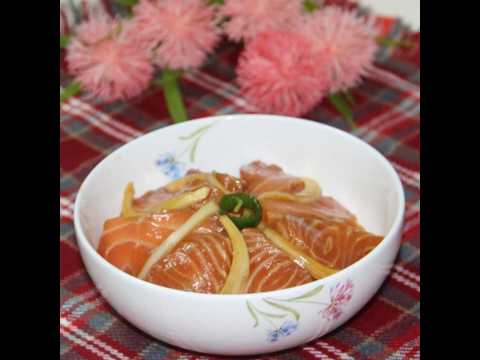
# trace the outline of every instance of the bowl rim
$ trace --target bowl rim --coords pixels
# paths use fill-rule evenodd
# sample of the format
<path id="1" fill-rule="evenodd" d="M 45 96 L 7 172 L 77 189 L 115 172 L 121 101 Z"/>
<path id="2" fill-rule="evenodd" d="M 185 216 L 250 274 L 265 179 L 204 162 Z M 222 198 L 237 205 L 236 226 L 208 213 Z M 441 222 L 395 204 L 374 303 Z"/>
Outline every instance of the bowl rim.
<path id="1" fill-rule="evenodd" d="M 405 203 L 404 189 L 398 174 L 390 162 L 376 149 L 368 143 L 345 131 L 316 121 L 279 115 L 239 113 L 235 114 L 219 115 L 193 119 L 180 123 L 168 125 L 149 132 L 117 148 L 99 162 L 90 172 L 84 180 L 78 190 L 74 206 L 74 228 L 82 259 L 85 265 L 83 257 L 87 255 L 91 257 L 99 264 L 119 278 L 134 285 L 145 287 L 157 292 L 167 295 L 207 299 L 240 299 L 248 300 L 259 297 L 268 297 L 283 294 L 290 291 L 306 290 L 319 285 L 323 282 L 327 281 L 331 282 L 342 277 L 347 273 L 353 272 L 367 263 L 389 246 L 396 234 L 400 231 L 404 221 Z M 119 153 L 125 151 L 127 147 L 143 140 L 148 137 L 156 136 L 158 132 L 171 127 L 188 127 L 194 124 L 200 124 L 218 121 L 229 121 L 242 120 L 247 117 L 252 117 L 256 120 L 274 120 L 279 123 L 295 123 L 309 127 L 322 127 L 326 130 L 348 139 L 361 145 L 376 158 L 386 169 L 392 178 L 398 203 L 393 223 L 381 242 L 369 253 L 354 263 L 330 276 L 304 284 L 284 289 L 262 292 L 238 294 L 209 294 L 192 292 L 170 288 L 139 279 L 117 268 L 102 257 L 88 240 L 82 228 L 79 215 L 81 200 L 91 181 L 102 166 Z M 82 252 L 82 247 L 87 253 Z M 386 275 L 392 270 L 389 269 Z"/>

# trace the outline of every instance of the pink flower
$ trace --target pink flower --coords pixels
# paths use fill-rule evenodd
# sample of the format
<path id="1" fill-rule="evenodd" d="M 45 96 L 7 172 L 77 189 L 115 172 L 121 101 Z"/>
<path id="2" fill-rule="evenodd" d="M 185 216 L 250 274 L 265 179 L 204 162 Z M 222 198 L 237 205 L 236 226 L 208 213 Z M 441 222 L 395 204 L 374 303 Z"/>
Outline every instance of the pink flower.
<path id="1" fill-rule="evenodd" d="M 297 116 L 307 112 L 315 106 L 322 98 L 325 92 L 328 81 L 327 75 L 324 70 L 326 64 L 319 55 L 315 58 L 311 56 L 311 45 L 302 35 L 292 32 L 264 32 L 248 43 L 244 51 L 240 57 L 237 69 L 238 82 L 244 97 L 251 104 L 258 108 L 262 112 Z"/>
<path id="2" fill-rule="evenodd" d="M 304 0 L 225 0 L 224 6 L 220 10 L 220 14 L 231 19 L 225 25 L 224 29 L 229 38 L 235 41 L 245 40 L 249 40 L 253 38 L 258 34 L 265 31 L 288 30 L 292 28 L 300 18 Z"/>
<path id="3" fill-rule="evenodd" d="M 345 304 L 351 300 L 353 291 L 353 282 L 349 279 L 344 283 L 338 283 L 335 287 L 330 289 L 330 303 L 326 309 L 322 311 L 323 316 L 329 320 L 335 320 L 339 318 L 342 313 L 341 306 Z"/>
<path id="4" fill-rule="evenodd" d="M 153 75 L 153 70 L 147 50 L 138 46 L 138 44 L 129 37 L 129 24 L 120 22 L 107 16 L 100 17 L 83 22 L 77 29 L 77 35 L 68 47 L 66 56 L 69 72 L 75 75 L 75 79 L 86 89 L 106 101 L 112 101 L 134 97 L 147 88 Z"/>
<path id="5" fill-rule="evenodd" d="M 329 89 L 331 92 L 342 91 L 354 86 L 358 85 L 362 76 L 372 67 L 375 53 L 377 49 L 376 38 L 377 32 L 372 23 L 355 15 L 353 11 L 343 10 L 339 7 L 330 6 L 305 16 L 305 22 L 299 29 L 312 41 L 314 50 L 318 54 L 329 59 L 328 68 L 330 83 Z"/>
<path id="6" fill-rule="evenodd" d="M 139 39 L 148 43 L 154 52 L 154 63 L 161 67 L 168 67 L 172 69 L 191 68 L 199 67 L 218 42 L 220 35 L 215 23 L 215 17 L 214 8 L 209 6 L 202 0 L 142 0 L 133 8 L 135 21 Z"/>

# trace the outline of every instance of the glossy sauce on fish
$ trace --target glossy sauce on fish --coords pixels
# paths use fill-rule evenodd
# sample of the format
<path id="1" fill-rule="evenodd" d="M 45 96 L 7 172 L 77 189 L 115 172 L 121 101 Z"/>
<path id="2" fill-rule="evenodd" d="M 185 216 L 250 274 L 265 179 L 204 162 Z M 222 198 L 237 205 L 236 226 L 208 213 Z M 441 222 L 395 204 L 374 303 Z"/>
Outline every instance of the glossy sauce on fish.
<path id="1" fill-rule="evenodd" d="M 285 173 L 279 166 L 255 161 L 240 168 L 240 177 L 219 173 L 205 173 L 195 170 L 189 171 L 184 178 L 132 199 L 131 205 L 133 212 L 128 216 L 123 213 L 119 216 L 105 221 L 98 249 L 99 254 L 115 266 L 133 276 L 142 277 L 146 281 L 170 288 L 201 293 L 222 293 L 228 278 L 240 274 L 232 274 L 231 267 L 237 254 L 230 235 L 220 221 L 221 216 L 226 216 L 218 206 L 223 196 L 228 194 L 245 193 L 258 198 L 262 212 L 261 227 L 248 227 L 240 230 L 241 242 L 245 244 L 249 256 L 242 261 L 248 261 L 247 276 L 241 292 L 250 293 L 278 290 L 308 283 L 318 278 L 305 263 L 297 260 L 298 253 L 311 257 L 311 261 L 334 271 L 341 270 L 362 258 L 378 245 L 384 237 L 372 234 L 358 224 L 355 216 L 333 198 L 322 194 L 319 186 L 310 180 Z M 277 234 L 276 242 L 260 229 L 269 228 Z M 208 205 L 218 210 L 202 215 Z M 201 219 L 196 223 L 187 225 L 197 217 Z M 192 193 L 201 198 L 191 200 Z"/>

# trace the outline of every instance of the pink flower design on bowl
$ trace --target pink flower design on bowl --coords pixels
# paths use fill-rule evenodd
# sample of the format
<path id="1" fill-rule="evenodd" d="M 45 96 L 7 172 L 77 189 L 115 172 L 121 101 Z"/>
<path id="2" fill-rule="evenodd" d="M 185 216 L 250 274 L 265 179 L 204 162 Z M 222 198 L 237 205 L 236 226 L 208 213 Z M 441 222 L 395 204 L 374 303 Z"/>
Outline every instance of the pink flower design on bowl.
<path id="1" fill-rule="evenodd" d="M 344 283 L 339 283 L 334 287 L 330 289 L 330 304 L 322 311 L 322 315 L 329 321 L 338 319 L 342 313 L 342 306 L 349 302 L 351 300 L 353 292 L 353 282 L 349 279 Z"/>

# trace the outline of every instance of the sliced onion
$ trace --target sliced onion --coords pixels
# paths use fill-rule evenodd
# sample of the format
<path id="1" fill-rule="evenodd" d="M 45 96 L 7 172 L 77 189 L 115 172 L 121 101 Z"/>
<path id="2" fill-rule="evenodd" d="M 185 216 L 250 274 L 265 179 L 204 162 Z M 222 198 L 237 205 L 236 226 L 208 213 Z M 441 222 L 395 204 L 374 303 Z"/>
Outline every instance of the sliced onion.
<path id="1" fill-rule="evenodd" d="M 259 228 L 272 243 L 281 250 L 285 252 L 296 264 L 310 272 L 311 276 L 318 280 L 338 272 L 338 270 L 327 267 L 308 255 L 303 251 L 284 238 L 278 233 L 262 224 L 260 224 Z"/>
<path id="2" fill-rule="evenodd" d="M 135 211 L 133 208 L 134 190 L 134 186 L 132 182 L 129 182 L 126 186 L 124 190 L 124 194 L 122 204 L 121 216 L 128 217 L 135 216 Z"/>
<path id="3" fill-rule="evenodd" d="M 226 294 L 236 294 L 244 292 L 249 276 L 249 256 L 247 246 L 242 234 L 232 221 L 226 216 L 220 216 L 220 221 L 229 235 L 233 250 L 233 258 L 231 266 L 223 288 L 219 293 Z"/>
<path id="4" fill-rule="evenodd" d="M 321 187 L 318 184 L 315 180 L 309 178 L 303 177 L 302 176 L 302 181 L 304 181 L 304 189 L 296 194 L 297 196 L 304 197 L 319 197 L 322 193 Z"/>
<path id="5" fill-rule="evenodd" d="M 211 187 L 216 187 L 221 190 L 224 194 L 228 194 L 229 193 L 225 187 L 219 182 L 215 175 L 215 173 L 207 173 L 206 176 L 207 181 Z"/>
<path id="6" fill-rule="evenodd" d="M 166 189 L 171 192 L 174 192 L 179 190 L 187 184 L 188 184 L 196 180 L 200 180 L 205 179 L 205 174 L 203 173 L 193 173 L 195 174 L 188 175 L 181 178 L 177 180 L 175 180 L 166 185 Z"/>
<path id="7" fill-rule="evenodd" d="M 202 187 L 198 189 L 190 192 L 183 193 L 177 196 L 163 201 L 151 208 L 145 211 L 150 213 L 165 209 L 166 210 L 179 209 L 187 207 L 195 203 L 203 200 L 207 198 L 211 190 L 207 187 Z"/>
<path id="8" fill-rule="evenodd" d="M 169 210 L 185 208 L 207 198 L 210 192 L 209 187 L 202 187 L 194 191 L 183 193 L 179 195 L 163 201 L 152 207 L 146 210 L 138 210 L 133 207 L 134 191 L 133 183 L 129 182 L 124 191 L 121 215 L 125 217 L 138 217 L 147 216 L 160 210 Z"/>
<path id="9" fill-rule="evenodd" d="M 141 279 L 145 279 L 152 266 L 173 250 L 176 245 L 194 229 L 210 216 L 218 212 L 219 209 L 217 204 L 213 202 L 209 202 L 194 213 L 189 219 L 170 235 L 167 238 L 162 244 L 155 248 L 149 258 L 148 258 L 138 276 Z"/>
<path id="10" fill-rule="evenodd" d="M 283 200 L 295 202 L 299 202 L 306 203 L 315 201 L 318 198 L 315 196 L 300 196 L 284 192 L 276 191 L 270 191 L 262 193 L 256 197 L 259 201 L 267 199 Z"/>

